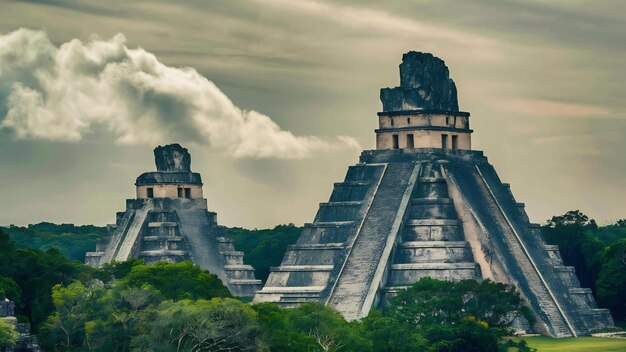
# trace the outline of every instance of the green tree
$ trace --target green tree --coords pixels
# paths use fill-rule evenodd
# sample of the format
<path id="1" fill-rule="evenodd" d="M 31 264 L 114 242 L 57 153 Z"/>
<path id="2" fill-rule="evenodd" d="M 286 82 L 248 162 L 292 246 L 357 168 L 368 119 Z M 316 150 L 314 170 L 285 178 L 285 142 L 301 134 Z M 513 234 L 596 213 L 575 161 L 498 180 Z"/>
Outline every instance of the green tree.
<path id="1" fill-rule="evenodd" d="M 371 351 L 371 342 L 361 329 L 359 322 L 349 323 L 343 318 L 340 313 L 331 308 L 315 303 L 306 303 L 292 309 L 280 309 L 275 304 L 263 303 L 253 306 L 258 313 L 258 318 L 264 332 L 264 336 L 271 351 L 279 352 L 294 351 Z"/>
<path id="2" fill-rule="evenodd" d="M 31 225 L 24 227 L 11 226 L 3 228 L 15 243 L 18 248 L 33 248 L 45 251 L 53 248 L 58 250 L 65 256 L 71 260 L 84 261 L 85 257 L 85 252 L 94 250 L 96 242 L 100 239 L 110 236 L 106 228 L 90 225 L 77 226 L 73 224 L 55 224 L 47 222 Z"/>
<path id="3" fill-rule="evenodd" d="M 19 333 L 15 329 L 13 325 L 9 323 L 2 319 L 0 319 L 0 349 L 4 350 L 4 348 L 14 346 L 18 339 Z"/>
<path id="4" fill-rule="evenodd" d="M 90 274 L 94 269 L 88 268 L 81 263 L 69 261 L 58 250 L 52 249 L 45 252 L 35 249 L 18 249 L 8 236 L 0 230 L 0 276 L 10 280 L 2 280 L 2 284 L 8 296 L 15 295 L 16 313 L 27 317 L 36 332 L 40 325 L 54 309 L 51 294 L 52 287 L 57 284 L 67 285 L 76 279 L 87 280 Z M 11 281 L 19 287 L 19 298 L 15 289 Z"/>
<path id="5" fill-rule="evenodd" d="M 147 286 L 141 287 L 129 287 L 115 286 L 108 290 L 108 294 L 102 295 L 96 306 L 100 307 L 85 325 L 85 344 L 90 350 L 101 351 L 129 351 L 132 338 L 146 333 L 148 325 L 154 321 L 156 314 L 156 306 L 162 301 L 159 292 Z"/>
<path id="6" fill-rule="evenodd" d="M 271 229 L 256 230 L 251 230 L 240 228 L 231 228 L 227 229 L 227 235 L 233 239 L 235 243 L 235 247 L 245 253 L 244 259 L 246 263 L 252 265 L 255 269 L 255 274 L 257 278 L 265 282 L 270 272 L 270 267 L 278 266 L 281 262 L 285 253 L 287 246 L 296 242 L 303 229 L 292 224 L 286 225 L 279 225 Z"/>
<path id="7" fill-rule="evenodd" d="M 42 330 L 42 342 L 43 346 L 56 347 L 66 351 L 71 351 L 80 348 L 83 344 L 85 323 L 92 317 L 96 304 L 100 292 L 84 286 L 81 282 L 75 282 L 65 287 L 59 285 L 55 285 L 52 290 L 52 297 L 56 310 L 47 320 Z"/>
<path id="8" fill-rule="evenodd" d="M 107 263 L 101 266 L 98 270 L 94 272 L 92 276 L 97 279 L 107 283 L 111 282 L 115 280 L 122 279 L 129 275 L 133 267 L 140 265 L 144 265 L 143 259 L 134 259 L 130 259 L 122 262 L 115 261 Z"/>
<path id="9" fill-rule="evenodd" d="M 373 344 L 372 349 L 377 352 L 402 352 L 423 351 L 427 350 L 428 342 L 424 336 L 419 332 L 415 328 L 412 324 L 405 322 L 401 322 L 389 316 L 384 315 L 380 310 L 372 310 L 362 322 L 363 328 L 368 335 Z"/>
<path id="10" fill-rule="evenodd" d="M 7 277 L 0 276 L 0 299 L 7 298 L 17 304 L 21 301 L 21 288 L 11 279 Z"/>
<path id="11" fill-rule="evenodd" d="M 149 285 L 157 290 L 166 298 L 176 301 L 186 299 L 210 299 L 214 297 L 231 297 L 230 293 L 227 288 L 216 275 L 212 274 L 188 261 L 184 261 L 177 263 L 172 263 L 160 262 L 148 266 L 144 265 L 134 265 L 127 276 L 120 280 L 120 286 L 137 287 L 141 287 L 145 285 Z"/>
<path id="12" fill-rule="evenodd" d="M 209 301 L 203 300 L 192 301 L 184 300 L 177 302 L 166 301 L 159 306 L 154 320 L 150 325 L 146 334 L 136 336 L 133 340 L 133 350 L 140 351 L 187 351 L 191 352 L 202 351 L 255 351 L 261 347 L 258 337 L 260 332 L 256 319 L 256 312 L 248 305 L 234 299 L 226 298 L 214 298 Z"/>
<path id="13" fill-rule="evenodd" d="M 401 324 L 408 324 L 412 329 L 421 333 L 428 342 L 428 351 L 498 351 L 504 342 L 503 338 L 511 333 L 510 326 L 516 318 L 532 319 L 530 312 L 526 307 L 514 287 L 485 280 L 480 282 L 469 280 L 454 282 L 442 281 L 429 278 L 423 278 L 415 284 L 400 292 L 393 298 L 383 314 Z"/>
<path id="14" fill-rule="evenodd" d="M 596 286 L 596 290 L 598 298 L 599 304 L 610 309 L 615 319 L 622 320 L 626 320 L 626 238 L 613 244 L 607 248 L 604 254 L 604 260 Z"/>
<path id="15" fill-rule="evenodd" d="M 589 218 L 578 210 L 573 211 L 569 211 L 563 215 L 553 217 L 548 222 L 543 231 L 546 242 L 550 244 L 558 245 L 564 264 L 575 268 L 578 277 L 583 287 L 589 287 L 594 288 L 602 263 L 602 253 L 605 246 L 595 234 L 598 230 L 598 227 L 594 220 Z"/>

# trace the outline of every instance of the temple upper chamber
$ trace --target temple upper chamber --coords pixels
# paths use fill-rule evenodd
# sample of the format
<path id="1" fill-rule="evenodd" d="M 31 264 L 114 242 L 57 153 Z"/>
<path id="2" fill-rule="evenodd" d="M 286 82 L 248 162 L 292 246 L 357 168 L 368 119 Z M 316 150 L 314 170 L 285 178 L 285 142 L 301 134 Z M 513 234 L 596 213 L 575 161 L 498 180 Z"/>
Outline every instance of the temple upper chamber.
<path id="1" fill-rule="evenodd" d="M 379 121 L 379 127 L 376 131 L 376 149 L 394 149 L 439 148 L 457 150 L 471 150 L 471 130 L 469 124 L 469 113 L 459 111 L 456 86 L 453 80 L 449 78 L 449 71 L 444 61 L 430 54 L 412 51 L 403 55 L 403 59 L 400 65 L 400 87 L 381 89 L 380 98 L 383 105 L 383 111 L 378 113 Z"/>

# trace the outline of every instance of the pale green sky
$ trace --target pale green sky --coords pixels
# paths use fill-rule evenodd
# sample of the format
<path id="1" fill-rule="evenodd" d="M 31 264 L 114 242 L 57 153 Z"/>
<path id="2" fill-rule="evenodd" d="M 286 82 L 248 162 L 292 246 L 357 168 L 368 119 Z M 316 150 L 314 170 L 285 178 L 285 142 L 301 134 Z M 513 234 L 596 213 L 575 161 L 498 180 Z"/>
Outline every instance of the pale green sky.
<path id="1" fill-rule="evenodd" d="M 316 136 L 329 141 L 340 135 L 354 138 L 366 149 L 373 148 L 380 88 L 398 85 L 398 67 L 403 53 L 410 50 L 429 51 L 445 60 L 458 87 L 460 109 L 471 113 L 474 148 L 484 151 L 504 182 L 509 182 L 518 201 L 525 202 L 532 221 L 540 222 L 571 209 L 579 209 L 603 223 L 626 217 L 626 60 L 626 1 L 311 1 L 289 0 L 215 1 L 0 1 L 0 35 L 6 35 L 22 27 L 44 31 L 56 47 L 76 38 L 86 43 L 95 37 L 108 41 L 119 32 L 125 36 L 128 49 L 143 48 L 168 67 L 192 67 L 216 85 L 237 107 L 267 115 L 283 129 L 297 136 Z M 115 212 L 123 210 L 124 199 L 134 197 L 134 179 L 140 173 L 154 169 L 151 144 L 124 145 L 114 142 L 124 131 L 111 132 L 112 123 L 106 121 L 92 124 L 77 141 L 46 140 L 27 136 L 21 139 L 13 129 L 0 129 L 0 225 L 25 224 L 43 221 L 106 224 L 114 221 Z M 292 222 L 298 224 L 312 221 L 319 202 L 327 201 L 334 183 L 343 179 L 348 166 L 357 162 L 359 150 L 350 147 L 312 152 L 306 159 L 288 159 L 281 157 L 234 156 L 216 143 L 199 138 L 181 116 L 166 117 L 165 121 L 183 132 L 163 135 L 190 148 L 193 169 L 203 175 L 205 195 L 221 223 L 230 226 L 265 227 Z"/>

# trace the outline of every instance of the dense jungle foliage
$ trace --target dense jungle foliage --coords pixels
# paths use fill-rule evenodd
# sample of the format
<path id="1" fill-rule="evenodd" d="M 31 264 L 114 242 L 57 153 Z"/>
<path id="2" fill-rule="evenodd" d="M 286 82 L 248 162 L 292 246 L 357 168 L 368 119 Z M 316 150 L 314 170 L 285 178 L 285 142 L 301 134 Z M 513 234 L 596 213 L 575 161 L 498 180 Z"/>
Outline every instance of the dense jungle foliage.
<path id="1" fill-rule="evenodd" d="M 476 346 L 476 351 L 499 351 L 517 343 L 503 338 L 510 333 L 511 316 L 521 316 L 533 320 L 512 287 L 490 282 L 465 281 L 453 283 L 424 279 L 400 294 L 382 311 L 374 310 L 366 318 L 356 322 L 347 322 L 335 310 L 316 304 L 306 304 L 294 309 L 281 309 L 272 304 L 247 304 L 233 298 L 218 278 L 188 262 L 145 266 L 141 260 L 110 264 L 97 269 L 81 264 L 85 251 L 94 249 L 96 239 L 107 235 L 105 228 L 90 226 L 58 225 L 43 223 L 25 228 L 13 227 L 0 229 L 0 295 L 15 301 L 18 320 L 31 323 L 44 349 L 54 351 L 198 351 L 202 350 L 265 351 L 467 351 Z M 545 242 L 558 245 L 565 264 L 574 266 L 583 287 L 591 287 L 600 306 L 609 308 L 617 322 L 626 319 L 626 220 L 602 227 L 577 210 L 548 220 L 544 227 Z M 269 267 L 279 265 L 287 246 L 297 240 L 301 229 L 292 225 L 282 225 L 269 230 L 227 229 L 238 249 L 246 252 L 246 262 L 256 267 L 258 277 L 267 278 Z M 0 345 L 9 343 L 14 335 L 4 324 L 0 329 Z M 91 243 L 90 247 L 72 248 L 83 239 Z M 521 341 L 519 350 L 528 350 Z"/>

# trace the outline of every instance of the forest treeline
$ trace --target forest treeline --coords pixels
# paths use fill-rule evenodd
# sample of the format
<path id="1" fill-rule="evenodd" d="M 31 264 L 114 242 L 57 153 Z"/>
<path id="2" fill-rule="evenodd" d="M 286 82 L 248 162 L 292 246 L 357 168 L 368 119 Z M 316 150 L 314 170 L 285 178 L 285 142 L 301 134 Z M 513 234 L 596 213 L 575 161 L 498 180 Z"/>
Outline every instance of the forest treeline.
<path id="1" fill-rule="evenodd" d="M 548 244 L 558 245 L 564 264 L 575 268 L 582 287 L 591 288 L 599 306 L 610 309 L 612 315 L 616 321 L 623 322 L 626 318 L 626 220 L 619 220 L 614 224 L 600 227 L 591 219 L 576 209 L 563 215 L 551 218 L 544 227 L 543 233 L 545 239 Z"/>
<path id="2" fill-rule="evenodd" d="M 361 346 L 363 350 L 383 351 L 402 350 L 400 346 L 421 346 L 419 350 L 440 346 L 436 351 L 454 351 L 454 346 L 468 343 L 468 339 L 478 339 L 483 349 L 500 348 L 507 342 L 508 322 L 491 320 L 482 312 L 470 312 L 450 304 L 464 292 L 483 299 L 491 296 L 483 294 L 478 283 L 445 283 L 434 280 L 423 280 L 401 295 L 384 311 L 374 311 L 361 322 L 346 322 L 334 310 L 313 304 L 290 310 L 283 310 L 271 304 L 251 305 L 233 299 L 218 278 L 188 262 L 147 266 L 137 259 L 96 269 L 81 264 L 85 251 L 94 249 L 96 240 L 108 235 L 106 228 L 91 226 L 58 225 L 43 223 L 24 228 L 14 226 L 2 229 L 5 233 L 0 233 L 0 292 L 15 302 L 19 322 L 30 322 L 46 348 L 60 350 L 141 350 L 169 351 L 172 345 L 152 346 L 151 341 L 167 339 L 171 331 L 184 331 L 183 336 L 176 337 L 187 344 L 182 350 L 196 346 L 195 338 L 233 334 L 228 328 L 236 325 L 241 333 L 235 342 L 246 344 L 248 350 L 297 351 L 338 350 L 349 351 L 348 346 Z M 607 226 L 600 226 L 578 210 L 554 217 L 543 226 L 546 243 L 558 245 L 565 265 L 574 265 L 582 286 L 591 288 L 600 306 L 610 309 L 616 321 L 624 321 L 626 313 L 626 221 L 622 220 Z M 297 240 L 302 229 L 293 225 L 283 225 L 264 230 L 228 229 L 228 235 L 234 239 L 237 248 L 245 252 L 247 263 L 255 266 L 258 278 L 266 279 L 271 266 L 279 265 L 287 246 Z M 445 301 L 445 324 L 436 324 L 432 321 L 410 321 L 400 313 L 433 315 L 419 312 L 420 307 L 436 306 Z M 499 293 L 493 296 L 505 297 L 504 302 L 496 300 L 518 315 L 523 313 L 522 305 L 518 305 L 515 292 L 505 286 L 487 282 L 484 290 Z M 191 326 L 174 325 L 182 319 L 210 324 L 212 329 L 193 331 Z M 107 336 L 126 336 L 112 345 L 106 345 Z M 236 322 L 219 322 L 220 316 L 238 318 Z M 210 316 L 217 321 L 203 321 L 200 316 Z M 157 326 L 168 326 L 169 330 L 159 330 Z"/>
<path id="3" fill-rule="evenodd" d="M 559 216 L 554 216 L 543 225 L 543 233 L 547 243 L 558 245 L 565 265 L 574 266 L 582 287 L 591 288 L 597 301 L 601 307 L 609 308 L 614 318 L 619 321 L 626 321 L 626 220 L 619 220 L 613 224 L 599 227 L 595 221 L 579 211 L 574 210 Z M 72 260 L 83 261 L 85 252 L 94 249 L 96 241 L 109 235 L 106 228 L 88 225 L 78 226 L 71 224 L 54 225 L 46 222 L 25 227 L 12 226 L 3 228 L 19 248 L 36 248 L 42 250 L 55 249 Z M 244 261 L 255 268 L 257 278 L 265 281 L 269 275 L 270 267 L 279 265 L 288 245 L 296 242 L 303 228 L 290 224 L 277 226 L 272 229 L 260 229 L 227 228 L 227 235 L 234 239 L 236 248 L 245 253 Z"/>
<path id="4" fill-rule="evenodd" d="M 320 304 L 308 303 L 293 309 L 283 309 L 272 303 L 249 304 L 233 298 L 218 277 L 187 261 L 173 264 L 164 262 L 147 266 L 140 260 L 107 264 L 100 268 L 93 268 L 67 259 L 56 250 L 18 249 L 6 234 L 0 232 L 0 248 L 5 255 L 0 265 L 6 295 L 19 303 L 17 310 L 20 321 L 30 321 L 42 347 L 47 351 L 302 351 L 502 351 L 512 347 L 520 351 L 531 351 L 524 342 L 508 340 L 514 318 L 527 319 L 532 324 L 532 316 L 513 287 L 488 281 L 479 282 L 471 280 L 453 283 L 425 278 L 395 297 L 383 311 L 374 310 L 363 320 L 348 322 L 337 311 Z M 0 347 L 7 342 L 6 326 L 0 326 Z"/>

